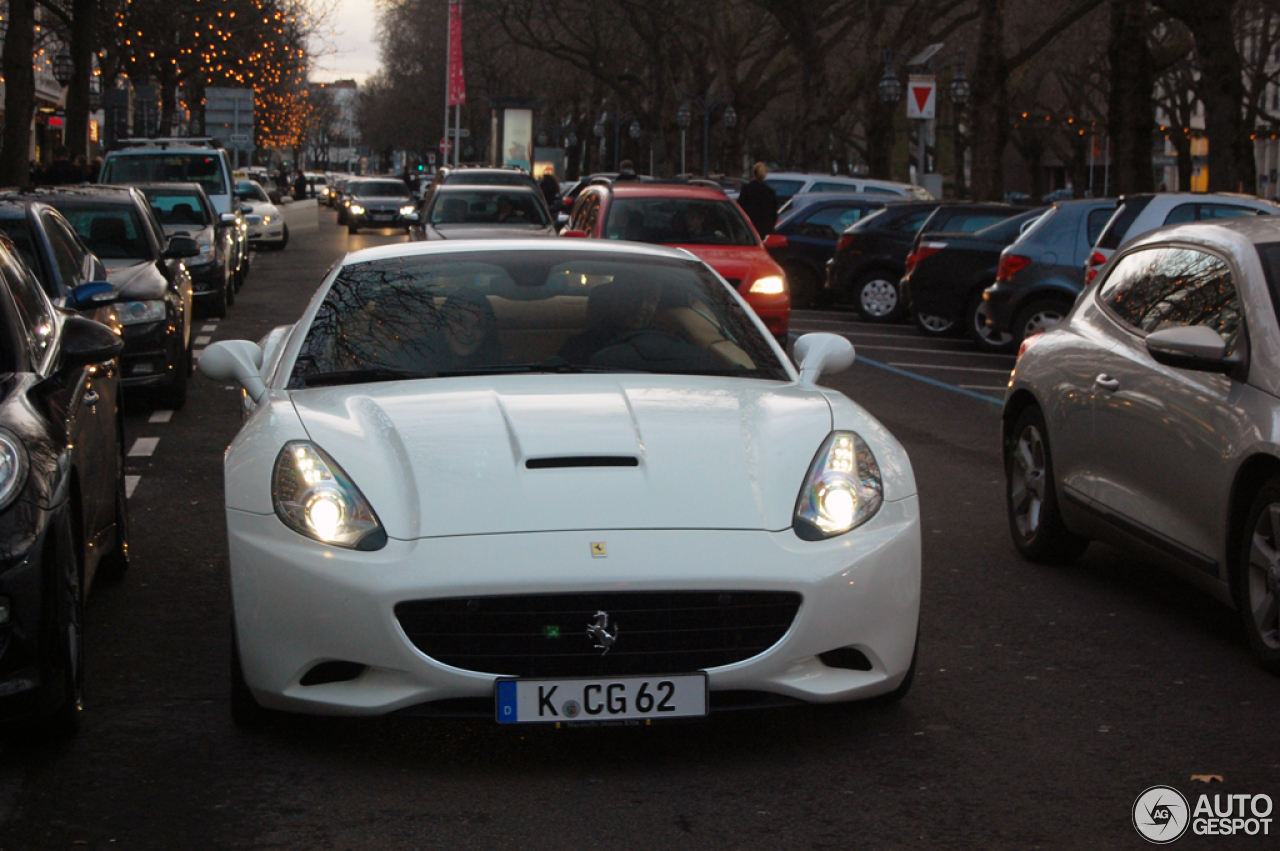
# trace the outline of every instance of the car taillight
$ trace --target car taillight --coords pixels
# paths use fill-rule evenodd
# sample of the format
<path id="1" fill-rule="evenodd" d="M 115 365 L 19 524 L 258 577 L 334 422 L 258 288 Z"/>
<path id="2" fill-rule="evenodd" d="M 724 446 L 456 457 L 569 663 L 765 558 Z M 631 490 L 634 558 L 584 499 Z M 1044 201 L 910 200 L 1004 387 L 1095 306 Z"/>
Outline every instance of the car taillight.
<path id="1" fill-rule="evenodd" d="M 1024 339 L 1020 345 L 1017 354 L 1017 359 L 1020 359 L 1024 353 L 1033 343 L 1039 337 L 1043 335 L 1044 331 L 1038 331 L 1024 338 Z"/>
<path id="2" fill-rule="evenodd" d="M 836 246 L 836 251 L 842 251 L 848 248 L 853 242 L 853 235 L 842 235 L 839 239 Z"/>
<path id="3" fill-rule="evenodd" d="M 1090 268 L 1086 273 L 1085 280 L 1086 284 L 1090 284 L 1096 278 L 1098 271 L 1096 268 Z"/>
<path id="4" fill-rule="evenodd" d="M 916 265 L 918 257 L 917 252 L 911 252 L 907 257 L 905 263 L 905 274 L 910 277 Z"/>
<path id="5" fill-rule="evenodd" d="M 1013 254 L 1002 255 L 998 266 L 996 280 L 999 281 L 1008 279 L 1018 272 L 1027 267 L 1032 262 L 1030 258 L 1025 256 Z"/>
<path id="6" fill-rule="evenodd" d="M 1089 258 L 1088 265 L 1094 267 L 1104 265 L 1108 258 L 1100 253 L 1102 252 L 1094 251 Z"/>
<path id="7" fill-rule="evenodd" d="M 916 251 L 911 253 L 906 260 L 906 274 L 910 275 L 918 263 L 926 259 L 946 247 L 946 242 L 923 242 Z"/>

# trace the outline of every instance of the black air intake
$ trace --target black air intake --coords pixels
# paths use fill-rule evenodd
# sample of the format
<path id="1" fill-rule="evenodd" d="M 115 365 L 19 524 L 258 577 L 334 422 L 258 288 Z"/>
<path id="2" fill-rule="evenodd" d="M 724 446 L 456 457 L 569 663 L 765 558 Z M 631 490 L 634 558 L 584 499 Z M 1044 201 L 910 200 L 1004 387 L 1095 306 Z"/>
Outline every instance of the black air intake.
<path id="1" fill-rule="evenodd" d="M 542 469 L 596 467 L 635 467 L 639 465 L 639 460 L 632 456 L 567 456 L 563 457 L 538 458 L 525 460 L 527 469 Z"/>

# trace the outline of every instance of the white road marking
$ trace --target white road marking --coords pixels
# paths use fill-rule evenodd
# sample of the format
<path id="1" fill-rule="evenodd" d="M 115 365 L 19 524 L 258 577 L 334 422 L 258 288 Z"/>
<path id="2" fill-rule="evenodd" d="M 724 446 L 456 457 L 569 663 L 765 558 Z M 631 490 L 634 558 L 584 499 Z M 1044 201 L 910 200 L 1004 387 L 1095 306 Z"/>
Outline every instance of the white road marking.
<path id="1" fill-rule="evenodd" d="M 207 336 L 197 336 L 193 342 L 197 346 L 207 346 L 211 341 L 211 337 L 206 335 Z"/>
<path id="2" fill-rule="evenodd" d="M 889 362 L 890 366 L 906 369 L 929 369 L 978 372 L 1007 375 L 1012 370 L 1008 369 L 994 369 L 960 366 L 939 365 L 919 363 Z"/>
<path id="3" fill-rule="evenodd" d="M 140 481 L 141 477 L 140 475 L 127 475 L 125 478 L 125 483 L 126 497 L 131 498 L 136 488 Z"/>
<path id="4" fill-rule="evenodd" d="M 206 324 L 200 327 L 200 332 L 213 332 L 217 330 L 216 324 Z"/>
<path id="5" fill-rule="evenodd" d="M 130 457 L 147 457 L 152 456 L 156 449 L 159 442 L 159 437 L 141 437 L 136 439 L 128 454 Z"/>
<path id="6" fill-rule="evenodd" d="M 173 415 L 174 411 L 170 410 L 158 410 L 153 412 L 149 419 L 149 423 L 166 423 L 170 421 Z"/>

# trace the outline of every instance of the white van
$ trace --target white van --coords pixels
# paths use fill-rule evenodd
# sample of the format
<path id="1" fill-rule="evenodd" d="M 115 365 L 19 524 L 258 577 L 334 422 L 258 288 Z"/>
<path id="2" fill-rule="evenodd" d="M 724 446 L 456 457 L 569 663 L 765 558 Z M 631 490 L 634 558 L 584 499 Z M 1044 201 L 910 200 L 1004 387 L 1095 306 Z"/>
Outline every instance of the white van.
<path id="1" fill-rule="evenodd" d="M 127 147 L 110 152 L 106 155 L 99 178 L 101 184 L 149 184 L 171 182 L 195 182 L 200 184 L 219 214 L 236 213 L 238 208 L 233 206 L 233 178 L 226 151 L 215 147 L 212 140 L 190 137 L 122 140 Z"/>
<path id="2" fill-rule="evenodd" d="M 765 180 L 776 192 L 780 206 L 795 195 L 820 192 L 850 192 L 890 196 L 903 200 L 931 201 L 936 199 L 927 189 L 915 185 L 890 181 L 850 176 L 793 172 L 776 172 L 768 174 Z"/>

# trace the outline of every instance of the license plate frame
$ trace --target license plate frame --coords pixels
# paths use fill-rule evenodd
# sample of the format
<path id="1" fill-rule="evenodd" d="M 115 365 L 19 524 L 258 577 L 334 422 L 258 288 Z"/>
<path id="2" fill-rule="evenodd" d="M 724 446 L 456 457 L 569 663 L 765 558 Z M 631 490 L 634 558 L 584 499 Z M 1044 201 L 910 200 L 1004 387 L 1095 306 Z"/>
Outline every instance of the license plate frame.
<path id="1" fill-rule="evenodd" d="M 495 721 L 502 725 L 574 723 L 645 722 L 656 720 L 702 718 L 709 713 L 709 679 L 704 671 L 674 675 L 634 675 L 609 677 L 522 678 L 500 677 L 495 684 Z"/>

